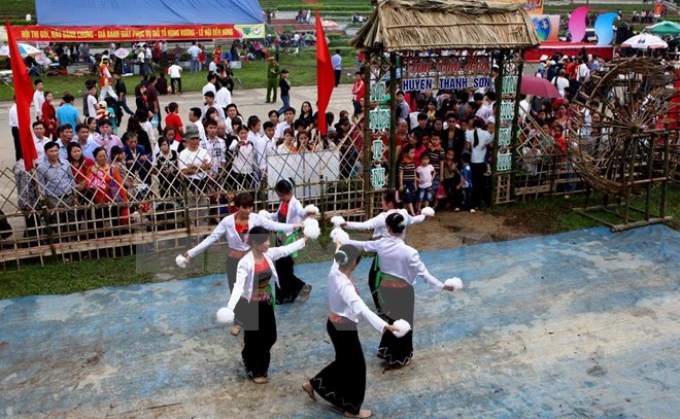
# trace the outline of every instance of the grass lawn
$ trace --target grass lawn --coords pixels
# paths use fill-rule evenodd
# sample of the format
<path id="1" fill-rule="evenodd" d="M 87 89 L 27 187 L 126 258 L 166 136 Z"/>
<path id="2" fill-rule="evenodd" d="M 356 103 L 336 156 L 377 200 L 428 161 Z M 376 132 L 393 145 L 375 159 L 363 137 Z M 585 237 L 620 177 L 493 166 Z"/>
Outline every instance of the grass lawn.
<path id="1" fill-rule="evenodd" d="M 298 55 L 281 54 L 280 63 L 282 67 L 290 71 L 290 79 L 294 86 L 316 85 L 316 48 L 305 48 Z M 99 80 L 95 74 L 90 77 L 84 76 L 66 76 L 42 77 L 46 91 L 54 92 L 56 105 L 65 91 L 71 92 L 78 100 L 84 89 L 84 83 L 89 78 Z M 242 69 L 234 70 L 235 76 L 241 79 L 244 89 L 259 88 L 266 88 L 266 73 L 267 63 L 263 61 L 242 62 Z M 200 91 L 206 83 L 207 70 L 191 76 L 187 70 L 182 77 L 183 91 L 187 92 L 194 91 Z M 340 49 L 345 63 L 354 63 L 356 59 L 356 51 L 346 45 L 347 39 L 332 40 L 330 50 Z M 0 86 L 0 101 L 12 101 L 13 90 L 2 82 Z M 124 78 L 129 93 L 132 97 L 134 93 L 134 87 L 141 80 L 141 76 L 130 76 Z M 353 79 L 343 77 L 342 83 L 352 83 Z"/>

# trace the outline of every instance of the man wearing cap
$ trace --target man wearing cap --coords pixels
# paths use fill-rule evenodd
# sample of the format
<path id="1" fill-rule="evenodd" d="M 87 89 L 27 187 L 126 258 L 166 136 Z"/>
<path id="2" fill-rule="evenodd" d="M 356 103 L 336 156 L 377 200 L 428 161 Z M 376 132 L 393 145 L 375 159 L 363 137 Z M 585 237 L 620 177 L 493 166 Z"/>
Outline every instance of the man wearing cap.
<path id="1" fill-rule="evenodd" d="M 208 224 L 207 213 L 208 200 L 205 194 L 205 190 L 208 178 L 207 173 L 212 168 L 212 159 L 210 153 L 205 149 L 200 147 L 200 136 L 198 128 L 194 123 L 187 123 L 183 137 L 186 141 L 186 148 L 180 152 L 178 159 L 178 167 L 181 173 L 184 175 L 185 183 L 188 189 L 189 201 L 187 204 L 191 211 L 195 211 L 193 215 L 196 220 L 198 226 L 203 226 Z"/>
<path id="2" fill-rule="evenodd" d="M 269 61 L 267 73 L 267 90 L 266 99 L 265 103 L 273 103 L 277 101 L 277 91 L 279 75 L 281 74 L 280 66 L 276 61 L 274 57 L 270 56 Z M 270 99 L 272 98 L 271 94 L 273 91 L 273 100 Z"/>
<path id="3" fill-rule="evenodd" d="M 99 100 L 104 100 L 107 95 L 117 99 L 116 93 L 111 86 L 111 74 L 109 70 L 109 61 L 108 57 L 103 57 L 100 64 L 99 68 L 100 78 L 100 85 L 101 89 L 100 91 Z"/>

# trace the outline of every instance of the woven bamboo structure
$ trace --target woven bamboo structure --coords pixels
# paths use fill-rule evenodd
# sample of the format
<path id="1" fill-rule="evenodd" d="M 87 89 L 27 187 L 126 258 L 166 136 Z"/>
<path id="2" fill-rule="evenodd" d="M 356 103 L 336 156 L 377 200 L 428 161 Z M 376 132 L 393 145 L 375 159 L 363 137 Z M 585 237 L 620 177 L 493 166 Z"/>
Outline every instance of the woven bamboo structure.
<path id="1" fill-rule="evenodd" d="M 666 221 L 664 214 L 667 181 L 671 179 L 669 166 L 678 136 L 678 128 L 670 128 L 671 121 L 676 123 L 679 111 L 677 102 L 678 92 L 674 86 L 676 69 L 666 66 L 658 59 L 646 57 L 614 60 L 591 75 L 591 82 L 583 85 L 571 105 L 571 111 L 575 116 L 572 127 L 567 133 L 570 160 L 575 172 L 591 187 L 605 196 L 605 205 L 578 210 L 607 209 L 610 195 L 624 206 L 623 224 L 612 225 L 612 229 L 619 230 L 648 223 Z M 664 189 L 659 202 L 660 214 L 656 218 L 650 215 L 650 199 L 652 188 L 659 185 Z M 632 196 L 646 196 L 645 208 L 641 210 L 630 207 Z M 644 220 L 631 223 L 629 217 L 629 208 L 644 213 Z"/>
<path id="2" fill-rule="evenodd" d="M 375 9 L 368 21 L 349 43 L 359 49 L 381 47 L 385 52 L 402 51 L 421 51 L 433 48 L 444 50 L 493 49 L 523 49 L 537 47 L 540 43 L 530 18 L 521 4 L 485 2 L 470 0 L 374 0 Z"/>

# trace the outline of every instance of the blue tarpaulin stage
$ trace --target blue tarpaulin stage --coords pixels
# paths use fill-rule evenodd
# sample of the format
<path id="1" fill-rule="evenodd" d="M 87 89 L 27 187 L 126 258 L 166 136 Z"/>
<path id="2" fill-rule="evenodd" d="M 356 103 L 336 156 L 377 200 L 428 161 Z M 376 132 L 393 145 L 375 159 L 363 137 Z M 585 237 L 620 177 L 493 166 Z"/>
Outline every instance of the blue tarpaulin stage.
<path id="1" fill-rule="evenodd" d="M 359 331 L 367 358 L 368 384 L 365 407 L 373 410 L 376 418 L 677 418 L 680 407 L 680 234 L 664 226 L 653 226 L 612 234 L 605 227 L 551 236 L 422 253 L 422 259 L 439 279 L 460 275 L 467 287 L 464 291 L 437 295 L 422 283 L 417 286 L 413 364 L 399 371 L 385 371 L 374 354 L 380 336 L 363 322 Z M 241 339 L 230 337 L 227 326 L 216 324 L 213 316 L 229 297 L 225 278 L 219 276 L 94 291 L 64 296 L 43 296 L 0 301 L 0 417 L 25 418 L 333 418 L 338 416 L 323 401 L 311 402 L 298 386 L 325 366 L 334 354 L 324 326 L 328 312 L 325 279 L 330 262 L 297 266 L 298 274 L 315 285 L 309 302 L 277 307 L 278 340 L 273 350 L 269 385 L 257 386 L 246 379 L 240 359 Z M 364 262 L 357 273 L 359 291 L 366 301 L 370 300 L 365 280 L 369 263 Z"/>
<path id="2" fill-rule="evenodd" d="M 158 0 L 35 0 L 37 20 L 40 25 L 51 26 L 106 26 L 111 25 L 113 30 L 117 26 L 179 25 L 208 24 L 252 24 L 265 23 L 258 0 L 184 0 L 180 1 Z"/>

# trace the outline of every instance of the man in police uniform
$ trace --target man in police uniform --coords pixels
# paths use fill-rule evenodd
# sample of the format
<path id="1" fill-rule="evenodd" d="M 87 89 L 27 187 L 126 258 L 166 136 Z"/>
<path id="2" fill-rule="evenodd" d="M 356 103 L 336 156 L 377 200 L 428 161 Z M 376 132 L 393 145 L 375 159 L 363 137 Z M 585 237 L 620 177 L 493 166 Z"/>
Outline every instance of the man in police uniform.
<path id="1" fill-rule="evenodd" d="M 269 60 L 267 76 L 267 90 L 266 103 L 274 103 L 277 101 L 277 97 L 278 81 L 280 73 L 280 67 L 275 58 L 270 56 Z M 273 100 L 271 100 L 271 94 L 273 91 Z"/>

